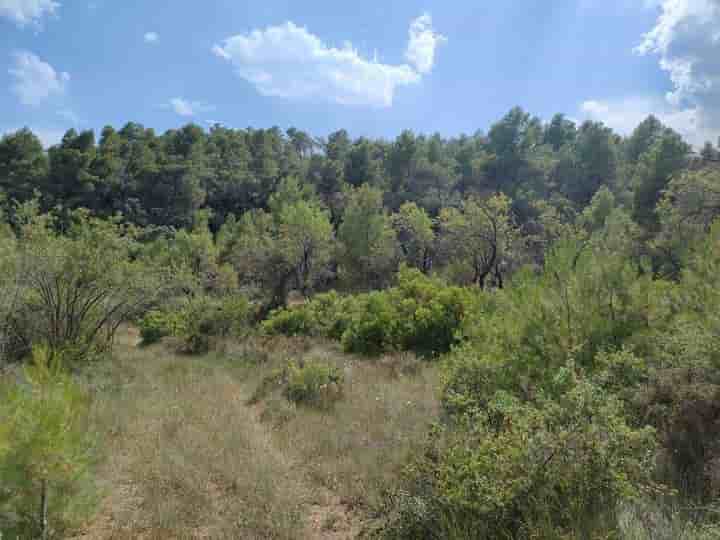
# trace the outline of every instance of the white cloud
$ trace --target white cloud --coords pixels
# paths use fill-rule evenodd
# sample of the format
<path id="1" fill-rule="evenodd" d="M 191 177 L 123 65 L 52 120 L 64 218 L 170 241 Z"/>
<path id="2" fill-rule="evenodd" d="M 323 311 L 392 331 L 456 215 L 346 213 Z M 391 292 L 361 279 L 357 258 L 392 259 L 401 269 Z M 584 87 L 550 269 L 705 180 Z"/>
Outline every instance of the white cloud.
<path id="1" fill-rule="evenodd" d="M 630 98 L 610 101 L 596 100 L 587 101 L 580 106 L 586 117 L 602 121 L 622 133 L 628 133 L 648 115 L 653 114 L 665 124 L 679 132 L 696 147 L 708 140 L 715 141 L 720 135 L 720 0 L 643 0 L 646 7 L 660 10 L 654 28 L 643 36 L 641 42 L 634 50 L 639 55 L 658 55 L 660 68 L 668 73 L 673 89 L 664 98 Z"/>
<path id="2" fill-rule="evenodd" d="M 291 22 L 231 37 L 212 49 L 217 56 L 232 63 L 238 75 L 255 86 L 258 92 L 263 95 L 298 100 L 327 101 L 344 105 L 366 105 L 385 108 L 392 104 L 395 91 L 398 87 L 420 83 L 422 73 L 429 71 L 434 61 L 435 47 L 443 38 L 432 31 L 429 16 L 422 16 L 412 23 L 410 33 L 411 37 L 408 53 L 417 67 L 417 71 L 408 64 L 391 65 L 364 58 L 348 43 L 339 48 L 329 46 L 306 29 Z"/>
<path id="3" fill-rule="evenodd" d="M 155 32 L 148 32 L 144 34 L 144 41 L 147 43 L 154 43 L 158 41 L 159 39 L 159 34 Z"/>
<path id="4" fill-rule="evenodd" d="M 14 54 L 15 66 L 8 71 L 14 80 L 11 89 L 17 96 L 22 104 L 36 106 L 55 94 L 60 95 L 64 93 L 70 77 L 68 73 L 64 72 L 59 73 L 49 64 L 43 61 L 33 53 L 23 51 Z"/>
<path id="5" fill-rule="evenodd" d="M 661 9 L 654 28 L 644 36 L 640 45 L 635 49 L 638 54 L 658 54 L 660 67 L 669 74 L 674 89 L 665 96 L 669 103 L 675 107 L 694 111 L 697 119 L 697 129 L 702 130 L 720 130 L 720 0 L 664 0 L 656 2 Z"/>
<path id="6" fill-rule="evenodd" d="M 435 58 L 435 53 L 437 46 L 447 41 L 447 38 L 435 32 L 432 27 L 432 18 L 427 12 L 413 21 L 410 26 L 409 33 L 409 41 L 405 56 L 408 61 L 415 67 L 417 71 L 424 74 L 430 72 L 434 64 Z"/>
<path id="7" fill-rule="evenodd" d="M 60 5 L 59 3 L 53 0 L 0 0 L 0 16 L 10 20 L 20 27 L 32 24 L 37 25 L 45 15 L 53 14 Z"/>
<path id="8" fill-rule="evenodd" d="M 164 106 L 170 108 L 178 115 L 188 117 L 201 113 L 214 111 L 216 108 L 211 105 L 201 101 L 191 101 L 178 97 L 170 99 L 170 103 Z"/>
<path id="9" fill-rule="evenodd" d="M 673 106 L 660 97 L 656 98 L 649 98 L 637 97 L 611 101 L 603 100 L 589 100 L 582 103 L 580 107 L 581 118 L 602 122 L 621 134 L 628 135 L 646 118 L 651 114 L 655 116 L 664 124 L 678 132 L 690 143 L 699 146 L 708 140 L 715 141 L 720 134 L 720 130 L 711 128 L 702 127 L 697 109 L 691 108 L 680 109 Z"/>

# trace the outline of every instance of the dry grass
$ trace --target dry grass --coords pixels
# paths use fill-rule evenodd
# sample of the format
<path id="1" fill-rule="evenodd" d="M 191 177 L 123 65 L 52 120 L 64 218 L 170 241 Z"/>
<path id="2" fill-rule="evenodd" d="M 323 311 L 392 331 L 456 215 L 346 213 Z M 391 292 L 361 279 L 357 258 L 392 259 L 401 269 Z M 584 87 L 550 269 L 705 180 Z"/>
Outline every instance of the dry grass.
<path id="1" fill-rule="evenodd" d="M 249 539 L 352 538 L 361 530 L 363 510 L 376 504 L 406 455 L 424 437 L 428 422 L 437 416 L 434 370 L 406 358 L 372 362 L 346 356 L 328 344 L 317 344 L 304 340 L 275 340 L 251 339 L 243 343 L 225 343 L 220 351 L 200 358 L 174 354 L 162 345 L 137 349 L 135 336 L 129 332 L 119 338 L 114 359 L 95 366 L 87 375 L 95 396 L 94 419 L 107 457 L 96 474 L 104 498 L 97 516 L 78 537 L 96 539 L 245 538 Z M 291 405 L 275 390 L 255 406 L 247 403 L 264 374 L 290 360 L 306 357 L 337 363 L 346 373 L 344 397 L 332 410 L 323 412 Z"/>
<path id="2" fill-rule="evenodd" d="M 299 350 L 289 351 L 288 357 L 319 360 L 337 365 L 345 374 L 344 397 L 329 410 L 290 406 L 280 395 L 279 389 L 261 401 L 262 419 L 272 428 L 274 439 L 281 450 L 300 454 L 313 481 L 338 494 L 343 502 L 351 508 L 373 509 L 381 503 L 383 492 L 391 487 L 399 470 L 407 461 L 408 453 L 414 451 L 425 440 L 430 422 L 437 419 L 438 411 L 436 367 L 419 361 L 407 353 L 374 360 L 363 359 L 343 354 L 336 345 L 328 343 L 309 346 L 301 342 Z M 274 354 L 264 365 L 254 369 L 249 378 L 259 384 L 263 376 L 284 363 L 283 355 Z"/>

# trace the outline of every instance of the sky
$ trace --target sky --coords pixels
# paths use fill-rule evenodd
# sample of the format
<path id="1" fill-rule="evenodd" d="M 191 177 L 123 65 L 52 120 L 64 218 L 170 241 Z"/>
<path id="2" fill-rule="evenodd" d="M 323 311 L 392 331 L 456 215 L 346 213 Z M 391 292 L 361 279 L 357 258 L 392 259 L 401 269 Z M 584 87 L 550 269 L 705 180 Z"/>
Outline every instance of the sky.
<path id="1" fill-rule="evenodd" d="M 106 125 L 121 127 L 130 120 L 161 131 L 193 122 L 206 127 L 216 122 L 231 127 L 296 127 L 320 136 L 345 127 L 352 136 L 395 137 L 404 129 L 447 136 L 485 131 L 515 105 L 546 120 L 559 111 L 578 121 L 597 119 L 626 135 L 651 112 L 697 145 L 720 136 L 720 0 L 392 0 L 365 0 L 361 2 L 270 0 L 259 2 L 227 0 L 0 0 L 0 134 L 28 126 L 48 145 L 56 143 L 68 128 L 99 130 Z"/>

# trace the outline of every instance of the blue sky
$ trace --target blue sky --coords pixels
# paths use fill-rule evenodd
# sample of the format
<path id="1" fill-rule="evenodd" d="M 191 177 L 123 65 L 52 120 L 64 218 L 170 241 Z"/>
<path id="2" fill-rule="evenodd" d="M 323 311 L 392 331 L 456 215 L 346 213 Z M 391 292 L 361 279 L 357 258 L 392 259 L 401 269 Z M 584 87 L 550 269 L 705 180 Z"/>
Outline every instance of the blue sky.
<path id="1" fill-rule="evenodd" d="M 546 119 L 558 111 L 577 119 L 594 118 L 625 133 L 651 111 L 695 142 L 720 134 L 720 0 L 505 0 L 501 2 L 378 0 L 355 2 L 268 0 L 257 2 L 229 0 L 0 0 L 0 110 L 0 133 L 29 125 L 49 144 L 70 127 L 93 128 L 136 121 L 161 131 L 193 121 L 203 125 L 217 121 L 232 127 L 297 127 L 321 136 L 344 127 L 354 135 L 393 137 L 403 129 L 454 135 L 486 128 L 516 104 Z"/>

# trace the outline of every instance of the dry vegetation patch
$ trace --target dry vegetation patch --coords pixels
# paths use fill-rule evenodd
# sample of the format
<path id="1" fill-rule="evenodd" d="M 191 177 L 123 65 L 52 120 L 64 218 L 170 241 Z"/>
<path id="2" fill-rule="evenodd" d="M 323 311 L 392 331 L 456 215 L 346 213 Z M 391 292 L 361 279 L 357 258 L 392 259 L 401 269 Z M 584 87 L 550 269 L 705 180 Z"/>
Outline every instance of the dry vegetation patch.
<path id="1" fill-rule="evenodd" d="M 95 397 L 93 419 L 102 438 L 106 458 L 96 474 L 104 499 L 97 517 L 84 530 L 81 538 L 115 539 L 226 538 L 317 538 L 338 539 L 353 538 L 361 531 L 364 512 L 378 503 L 408 454 L 423 439 L 428 424 L 437 414 L 435 370 L 424 364 L 413 367 L 407 375 L 397 366 L 414 361 L 407 358 L 370 362 L 345 355 L 330 344 L 288 339 L 251 339 L 242 343 L 225 342 L 218 352 L 200 357 L 177 355 L 161 344 L 137 348 L 137 336 L 131 331 L 119 337 L 114 358 L 93 368 L 87 378 Z M 302 363 L 306 358 L 316 359 L 343 371 L 343 398 L 323 409 L 290 403 L 279 388 L 272 388 L 253 404 L 248 402 L 263 378 L 292 360 Z"/>

